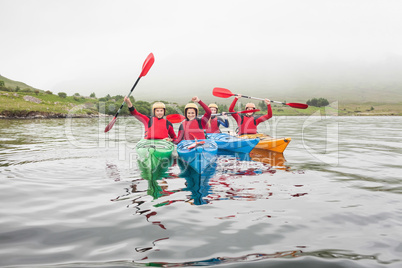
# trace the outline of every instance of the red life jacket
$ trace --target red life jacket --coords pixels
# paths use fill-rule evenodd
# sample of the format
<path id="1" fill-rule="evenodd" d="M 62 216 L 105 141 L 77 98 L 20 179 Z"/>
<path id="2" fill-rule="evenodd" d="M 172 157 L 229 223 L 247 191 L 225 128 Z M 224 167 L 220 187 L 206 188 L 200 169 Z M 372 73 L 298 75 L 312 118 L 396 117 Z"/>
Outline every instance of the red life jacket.
<path id="1" fill-rule="evenodd" d="M 202 139 L 206 139 L 204 131 L 203 127 L 202 129 L 201 119 L 196 118 L 198 119 L 196 119 L 189 121 L 187 120 L 183 121 L 182 126 L 182 130 L 184 131 L 184 135 L 183 139 L 186 140 Z M 194 137 L 195 135 L 195 139 Z"/>
<path id="2" fill-rule="evenodd" d="M 241 123 L 239 126 L 239 135 L 246 134 L 255 134 L 257 133 L 257 129 L 256 118 L 255 120 L 254 116 L 246 117 L 248 116 L 241 116 Z"/>
<path id="3" fill-rule="evenodd" d="M 168 138 L 169 136 L 168 130 L 171 125 L 171 123 L 167 120 L 163 118 L 160 119 L 154 116 L 152 116 L 149 121 L 148 124 L 148 128 L 145 133 L 145 139 L 161 139 Z"/>
<path id="4" fill-rule="evenodd" d="M 215 117 L 210 119 L 210 120 L 207 124 L 206 134 L 207 133 L 221 133 L 220 128 L 219 130 L 218 119 L 215 115 Z"/>

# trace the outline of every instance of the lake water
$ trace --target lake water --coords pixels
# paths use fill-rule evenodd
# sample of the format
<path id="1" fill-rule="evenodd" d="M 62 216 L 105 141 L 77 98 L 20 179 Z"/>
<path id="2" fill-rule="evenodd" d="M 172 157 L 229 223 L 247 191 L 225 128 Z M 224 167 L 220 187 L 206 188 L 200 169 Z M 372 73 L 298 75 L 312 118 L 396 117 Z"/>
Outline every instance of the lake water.
<path id="1" fill-rule="evenodd" d="M 291 137 L 292 140 L 283 155 L 269 155 L 252 160 L 239 158 L 233 155 L 223 155 L 218 158 L 216 169 L 201 176 L 183 173 L 176 160 L 164 173 L 145 175 L 137 164 L 134 148 L 142 133 L 142 126 L 132 117 L 120 117 L 112 130 L 105 134 L 103 130 L 111 118 L 27 120 L 0 120 L 0 267 L 143 267 L 148 265 L 166 267 L 190 266 L 243 267 L 402 267 L 402 117 L 360 117 L 312 116 L 308 117 L 274 117 L 259 127 L 259 131 L 278 137 Z"/>

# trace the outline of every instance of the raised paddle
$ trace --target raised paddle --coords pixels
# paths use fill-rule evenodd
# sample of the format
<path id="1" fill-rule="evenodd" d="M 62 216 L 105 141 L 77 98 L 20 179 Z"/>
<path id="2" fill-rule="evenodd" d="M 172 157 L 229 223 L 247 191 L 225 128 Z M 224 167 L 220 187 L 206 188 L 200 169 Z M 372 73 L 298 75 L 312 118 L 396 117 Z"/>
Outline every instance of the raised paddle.
<path id="1" fill-rule="evenodd" d="M 143 63 L 142 70 L 138 78 L 127 96 L 129 98 L 134 89 L 139 81 L 141 77 L 145 76 L 148 72 L 149 70 L 152 66 L 154 62 L 154 57 L 153 53 L 150 53 Z M 119 109 L 112 120 L 110 122 L 106 127 L 104 131 L 104 132 L 108 132 L 113 126 L 114 125 L 118 115 L 119 115 L 119 113 L 123 107 L 125 103 L 124 100 L 123 102 Z"/>
<path id="2" fill-rule="evenodd" d="M 232 96 L 236 96 L 239 94 L 235 94 L 233 93 L 229 90 L 224 88 L 219 88 L 217 87 L 213 89 L 213 95 L 217 97 L 226 98 L 228 98 Z M 287 105 L 293 108 L 304 109 L 308 108 L 308 106 L 307 104 L 297 103 L 288 103 L 277 101 L 272 101 L 271 99 L 271 102 Z M 243 95 L 240 97 L 246 98 L 259 100 L 263 100 L 265 99 L 253 97 Z"/>
<path id="3" fill-rule="evenodd" d="M 182 122 L 185 118 L 185 116 L 178 114 L 171 114 L 166 116 L 166 119 L 172 123 L 178 123 Z M 259 109 L 254 109 L 252 110 L 248 110 L 236 112 L 228 112 L 224 114 L 227 114 L 244 113 L 252 113 L 260 111 Z M 217 113 L 219 114 L 210 114 L 213 116 L 218 115 L 222 115 L 222 113 Z"/>

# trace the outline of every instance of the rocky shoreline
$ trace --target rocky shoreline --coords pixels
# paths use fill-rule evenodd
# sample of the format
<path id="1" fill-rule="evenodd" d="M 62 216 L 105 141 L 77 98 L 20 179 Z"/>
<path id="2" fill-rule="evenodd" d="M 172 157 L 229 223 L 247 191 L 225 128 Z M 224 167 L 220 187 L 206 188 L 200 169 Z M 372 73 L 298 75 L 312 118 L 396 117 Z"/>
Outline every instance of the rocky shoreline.
<path id="1" fill-rule="evenodd" d="M 45 119 L 66 118 L 89 118 L 104 117 L 108 117 L 111 115 L 101 114 L 100 113 L 94 114 L 75 114 L 53 113 L 49 112 L 31 111 L 3 111 L 0 115 L 0 119 Z"/>

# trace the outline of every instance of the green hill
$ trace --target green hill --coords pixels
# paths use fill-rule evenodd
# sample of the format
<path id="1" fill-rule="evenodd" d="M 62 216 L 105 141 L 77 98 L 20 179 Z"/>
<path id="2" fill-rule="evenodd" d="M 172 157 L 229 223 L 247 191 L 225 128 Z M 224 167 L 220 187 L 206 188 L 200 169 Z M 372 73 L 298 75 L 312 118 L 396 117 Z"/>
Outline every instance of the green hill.
<path id="1" fill-rule="evenodd" d="M 5 88 L 15 90 L 17 87 L 21 89 L 21 90 L 28 89 L 32 90 L 32 91 L 37 90 L 39 90 L 26 84 L 22 82 L 12 80 L 5 77 L 1 75 L 0 76 L 0 81 L 4 81 L 4 86 Z"/>

